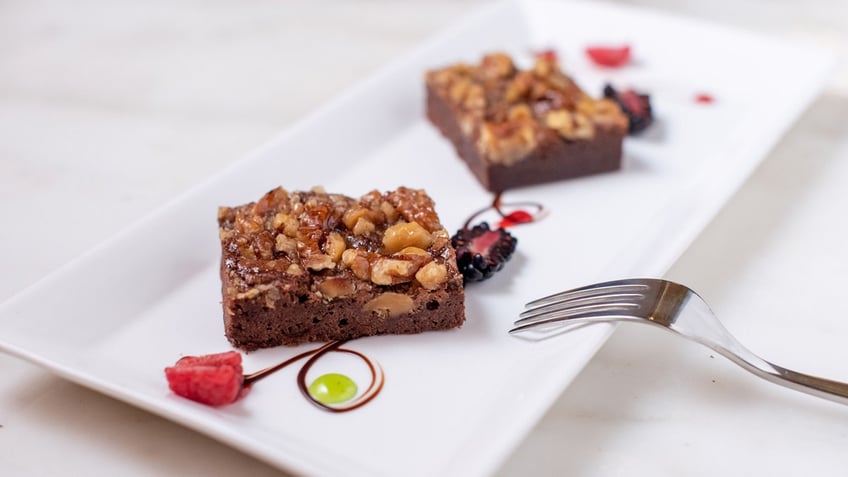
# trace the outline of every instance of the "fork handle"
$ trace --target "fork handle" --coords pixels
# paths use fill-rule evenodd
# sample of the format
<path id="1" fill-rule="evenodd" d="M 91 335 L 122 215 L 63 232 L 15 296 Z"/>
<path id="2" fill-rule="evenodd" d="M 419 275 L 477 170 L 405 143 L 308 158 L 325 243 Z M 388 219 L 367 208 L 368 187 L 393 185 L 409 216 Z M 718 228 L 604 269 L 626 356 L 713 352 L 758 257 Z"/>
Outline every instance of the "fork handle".
<path id="1" fill-rule="evenodd" d="M 802 392 L 842 404 L 848 404 L 848 383 L 841 382 L 802 373 L 787 369 L 764 360 L 748 352 L 741 356 L 734 356 L 732 352 L 725 352 L 721 349 L 715 349 L 720 353 L 754 374 L 768 381 Z"/>

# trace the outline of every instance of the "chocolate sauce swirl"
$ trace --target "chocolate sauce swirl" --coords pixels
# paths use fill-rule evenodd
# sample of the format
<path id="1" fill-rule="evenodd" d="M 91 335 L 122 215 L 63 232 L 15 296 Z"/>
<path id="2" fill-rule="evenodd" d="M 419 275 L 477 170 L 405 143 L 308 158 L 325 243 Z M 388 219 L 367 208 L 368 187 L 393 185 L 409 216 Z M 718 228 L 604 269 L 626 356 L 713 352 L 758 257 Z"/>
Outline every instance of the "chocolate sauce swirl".
<path id="1" fill-rule="evenodd" d="M 331 341 L 318 348 L 301 353 L 274 366 L 246 375 L 244 379 L 244 386 L 250 386 L 262 379 L 304 358 L 310 357 L 301 367 L 297 375 L 297 384 L 303 396 L 318 408 L 326 411 L 340 413 L 354 410 L 368 403 L 376 397 L 382 389 L 385 381 L 384 374 L 381 366 L 364 354 L 358 351 L 340 347 L 347 341 Z M 326 404 L 319 401 L 309 393 L 306 377 L 313 365 L 322 357 L 331 352 L 347 353 L 358 357 L 368 366 L 371 376 L 371 381 L 366 390 L 353 400 L 344 404 L 334 405 Z"/>

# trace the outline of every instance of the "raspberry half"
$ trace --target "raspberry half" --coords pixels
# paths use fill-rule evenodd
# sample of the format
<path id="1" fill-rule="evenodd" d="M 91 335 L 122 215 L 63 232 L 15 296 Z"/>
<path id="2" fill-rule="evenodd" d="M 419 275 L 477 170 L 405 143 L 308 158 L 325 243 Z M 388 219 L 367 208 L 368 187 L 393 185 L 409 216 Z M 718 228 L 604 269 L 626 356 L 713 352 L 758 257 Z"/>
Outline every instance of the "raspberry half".
<path id="1" fill-rule="evenodd" d="M 241 363 L 242 359 L 241 354 L 235 351 L 201 356 L 188 356 L 181 359 L 173 366 L 165 368 L 165 374 L 170 388 L 175 394 L 200 403 L 215 406 L 219 406 L 232 403 L 246 394 L 248 388 L 243 387 L 244 379 Z"/>
<path id="2" fill-rule="evenodd" d="M 517 239 L 503 228 L 491 230 L 487 222 L 483 222 L 471 228 L 464 228 L 458 231 L 451 239 L 453 245 L 456 250 L 458 267 L 463 276 L 466 283 L 485 280 L 501 269 L 513 254 L 517 245 Z"/>
<path id="3" fill-rule="evenodd" d="M 592 61 L 598 65 L 606 67 L 620 67 L 629 63 L 631 55 L 630 47 L 625 45 L 620 47 L 594 46 L 587 47 L 585 51 L 587 55 Z"/>

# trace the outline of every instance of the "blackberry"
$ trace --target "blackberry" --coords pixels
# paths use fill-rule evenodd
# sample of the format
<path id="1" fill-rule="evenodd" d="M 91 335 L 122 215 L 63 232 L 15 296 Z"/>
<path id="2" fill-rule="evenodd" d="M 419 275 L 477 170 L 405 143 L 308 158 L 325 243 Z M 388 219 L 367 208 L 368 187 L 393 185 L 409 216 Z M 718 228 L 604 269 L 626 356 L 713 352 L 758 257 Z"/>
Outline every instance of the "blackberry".
<path id="1" fill-rule="evenodd" d="M 464 228 L 458 231 L 451 239 L 452 244 L 456 250 L 458 268 L 463 275 L 465 283 L 480 281 L 490 278 L 493 274 L 502 269 L 504 263 L 510 259 L 516 248 L 517 239 L 503 228 L 492 230 L 487 222 L 483 222 L 471 228 Z"/>
<path id="2" fill-rule="evenodd" d="M 607 98 L 616 102 L 628 118 L 629 128 L 629 133 L 632 134 L 640 132 L 646 129 L 653 121 L 653 114 L 649 95 L 639 93 L 631 89 L 620 91 L 616 90 L 612 85 L 608 84 L 604 87 L 603 95 Z"/>

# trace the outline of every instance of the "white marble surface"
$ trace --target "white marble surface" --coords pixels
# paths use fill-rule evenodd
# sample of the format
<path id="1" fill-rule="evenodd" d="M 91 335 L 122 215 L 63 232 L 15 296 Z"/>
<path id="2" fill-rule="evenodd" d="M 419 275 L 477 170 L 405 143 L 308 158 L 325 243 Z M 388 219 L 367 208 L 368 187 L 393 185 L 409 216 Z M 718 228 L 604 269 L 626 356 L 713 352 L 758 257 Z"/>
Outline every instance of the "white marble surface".
<path id="1" fill-rule="evenodd" d="M 300 117 L 442 28 L 452 16 L 472 11 L 478 2 L 325 2 L 248 0 L 241 2 L 81 0 L 77 2 L 8 0 L 0 3 L 0 212 L 4 225 L 0 230 L 0 300 L 5 299 L 203 178 L 213 174 Z M 839 60 L 826 90 L 668 274 L 702 292 L 734 334 L 760 354 L 789 367 L 848 381 L 848 303 L 843 298 L 848 266 L 847 184 L 848 178 L 848 3 L 840 0 L 674 2 L 667 0 L 630 1 L 833 48 Z M 837 475 L 844 472 L 848 408 L 763 383 L 711 352 L 647 328 L 621 327 L 500 469 L 499 475 L 647 476 L 652 475 Z M 280 475 L 280 471 L 178 425 L 70 383 L 8 355 L 0 355 L 0 475 Z"/>

